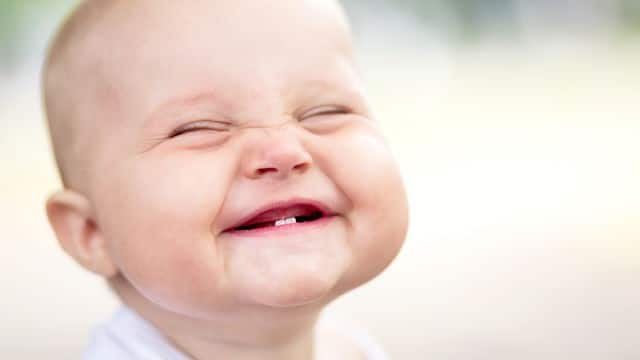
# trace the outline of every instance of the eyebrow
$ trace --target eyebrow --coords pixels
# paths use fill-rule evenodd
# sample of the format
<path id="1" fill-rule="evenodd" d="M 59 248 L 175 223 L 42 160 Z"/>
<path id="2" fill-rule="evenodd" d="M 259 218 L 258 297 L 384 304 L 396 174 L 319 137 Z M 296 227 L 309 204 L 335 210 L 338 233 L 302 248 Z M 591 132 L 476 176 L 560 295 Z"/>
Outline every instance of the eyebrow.
<path id="1" fill-rule="evenodd" d="M 222 97 L 211 91 L 205 91 L 192 94 L 185 96 L 172 98 L 161 103 L 160 105 L 156 106 L 149 116 L 148 115 L 144 122 L 144 127 L 149 127 L 167 116 L 170 117 L 171 113 L 181 109 L 188 108 L 200 105 L 208 105 L 217 110 L 227 110 L 230 108 L 230 104 L 222 99 Z"/>
<path id="2" fill-rule="evenodd" d="M 303 91 L 300 91 L 289 95 L 289 101 L 293 100 L 312 101 L 321 98 L 339 100 L 344 100 L 355 103 L 359 105 L 363 105 L 364 101 L 362 94 L 357 87 L 352 87 L 345 84 L 323 80 L 313 80 L 306 83 Z"/>

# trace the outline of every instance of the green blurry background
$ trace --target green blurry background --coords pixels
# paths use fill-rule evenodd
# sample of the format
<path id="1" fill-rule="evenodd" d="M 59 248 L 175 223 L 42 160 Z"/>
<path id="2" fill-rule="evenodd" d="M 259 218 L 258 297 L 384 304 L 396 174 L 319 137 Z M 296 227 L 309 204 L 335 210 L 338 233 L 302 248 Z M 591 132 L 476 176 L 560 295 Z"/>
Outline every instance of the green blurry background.
<path id="1" fill-rule="evenodd" d="M 407 242 L 396 262 L 381 277 L 337 301 L 328 311 L 369 328 L 396 359 L 640 359 L 640 285 L 640 83 L 640 0 L 350 0 L 344 2 L 354 23 L 359 59 L 372 101 L 402 168 L 410 196 L 412 222 Z M 75 0 L 0 1 L 0 215 L 4 243 L 0 265 L 1 298 L 0 357 L 13 359 L 78 358 L 92 325 L 108 316 L 117 303 L 100 280 L 80 269 L 59 250 L 44 217 L 43 204 L 47 195 L 59 186 L 49 149 L 40 107 L 38 76 L 46 41 Z"/>
<path id="2" fill-rule="evenodd" d="M 449 40 L 460 43 L 476 42 L 490 35 L 497 35 L 508 38 L 517 39 L 526 31 L 527 26 L 546 26 L 550 22 L 560 31 L 569 29 L 588 30 L 605 30 L 624 36 L 640 33 L 640 1 L 633 0 L 493 0 L 346 0 L 342 2 L 351 10 L 360 11 L 364 8 L 386 11 L 396 11 L 417 20 L 423 27 L 444 36 Z M 23 57 L 29 55 L 24 41 L 31 36 L 34 30 L 34 21 L 49 21 L 62 10 L 73 5 L 76 1 L 70 0 L 3 0 L 0 4 L 0 48 L 2 52 L 1 65 L 7 70 L 19 64 Z M 530 24 L 525 20 L 526 16 L 545 20 L 537 24 Z M 377 20 L 384 22 L 385 13 L 380 13 Z"/>

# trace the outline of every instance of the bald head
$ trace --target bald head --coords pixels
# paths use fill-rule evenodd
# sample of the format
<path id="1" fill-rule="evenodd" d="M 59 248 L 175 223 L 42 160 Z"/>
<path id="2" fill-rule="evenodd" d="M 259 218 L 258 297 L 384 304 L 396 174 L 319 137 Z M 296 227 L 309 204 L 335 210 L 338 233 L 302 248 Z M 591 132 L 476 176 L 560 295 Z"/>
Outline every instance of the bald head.
<path id="1" fill-rule="evenodd" d="M 92 102 L 96 100 L 96 95 L 104 85 L 99 83 L 97 62 L 101 53 L 109 50 L 102 47 L 105 41 L 99 41 L 99 29 L 104 27 L 110 10 L 117 2 L 106 0 L 83 1 L 70 15 L 62 25 L 52 42 L 43 68 L 43 95 L 45 110 L 55 156 L 62 182 L 65 187 L 83 190 L 82 177 L 88 171 L 92 139 L 87 134 L 93 125 L 91 108 L 95 106 Z M 95 112 L 100 107 L 95 107 Z"/>
<path id="2" fill-rule="evenodd" d="M 315 36 L 284 27 L 286 23 L 308 26 L 310 22 L 324 23 L 320 26 L 331 30 L 326 38 L 338 39 L 345 51 L 350 51 L 349 28 L 338 2 L 331 0 L 284 0 L 276 2 L 264 2 L 229 0 L 196 0 L 166 3 L 147 0 L 126 1 L 110 0 L 88 0 L 82 2 L 65 21 L 51 45 L 43 72 L 43 91 L 44 103 L 56 160 L 64 186 L 80 192 L 89 192 L 87 180 L 106 169 L 98 167 L 101 153 L 109 150 L 109 139 L 119 135 L 112 132 L 114 124 L 145 115 L 128 111 L 127 102 L 134 102 L 149 111 L 152 107 L 130 94 L 135 91 L 149 92 L 151 97 L 158 88 L 166 87 L 165 83 L 152 81 L 159 77 L 166 81 L 165 73 L 184 78 L 196 75 L 189 72 L 199 64 L 186 66 L 174 59 L 191 57 L 192 62 L 202 61 L 194 49 L 203 48 L 217 56 L 231 54 L 244 60 L 256 54 L 246 49 L 260 48 L 260 55 L 281 50 L 260 47 L 262 40 L 254 38 L 255 34 L 271 33 L 273 38 L 298 37 L 300 41 L 324 41 L 325 36 Z M 228 66 L 236 66 L 236 62 L 230 61 L 219 67 L 220 72 L 228 71 Z M 140 69 L 157 71 L 143 76 Z M 265 59 L 255 59 L 257 68 Z M 262 27 L 251 29 L 251 25 L 257 23 Z M 279 45 L 286 46 L 287 41 L 279 41 Z"/>

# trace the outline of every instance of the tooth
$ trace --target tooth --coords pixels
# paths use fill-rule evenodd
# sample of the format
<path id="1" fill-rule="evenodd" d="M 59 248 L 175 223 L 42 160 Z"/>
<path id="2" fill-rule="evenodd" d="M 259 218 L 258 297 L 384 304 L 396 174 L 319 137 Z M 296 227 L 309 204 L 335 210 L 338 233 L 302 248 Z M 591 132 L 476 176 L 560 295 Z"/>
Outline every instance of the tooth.
<path id="1" fill-rule="evenodd" d="M 288 217 L 290 218 L 285 218 L 278 220 L 275 222 L 275 226 L 280 226 L 285 225 L 297 223 L 295 217 Z"/>

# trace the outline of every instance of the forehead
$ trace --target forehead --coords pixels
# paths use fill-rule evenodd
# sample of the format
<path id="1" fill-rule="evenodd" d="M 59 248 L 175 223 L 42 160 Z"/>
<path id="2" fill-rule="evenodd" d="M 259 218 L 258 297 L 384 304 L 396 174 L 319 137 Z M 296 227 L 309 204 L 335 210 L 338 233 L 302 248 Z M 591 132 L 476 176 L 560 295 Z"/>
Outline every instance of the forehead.
<path id="1" fill-rule="evenodd" d="M 105 55 L 99 62 L 101 75 L 111 81 L 123 104 L 137 108 L 140 116 L 151 111 L 159 104 L 176 96 L 188 96 L 194 92 L 211 91 L 220 94 L 220 98 L 247 100 L 266 94 L 286 93 L 288 87 L 306 81 L 321 86 L 343 81 L 345 62 L 349 62 L 351 47 L 348 27 L 338 5 L 332 1 L 318 0 L 302 1 L 298 0 L 264 1 L 237 0 L 233 1 L 135 2 L 123 2 L 110 14 L 118 25 L 109 30 L 111 48 L 101 50 Z"/>

